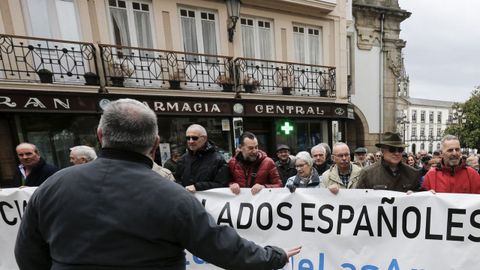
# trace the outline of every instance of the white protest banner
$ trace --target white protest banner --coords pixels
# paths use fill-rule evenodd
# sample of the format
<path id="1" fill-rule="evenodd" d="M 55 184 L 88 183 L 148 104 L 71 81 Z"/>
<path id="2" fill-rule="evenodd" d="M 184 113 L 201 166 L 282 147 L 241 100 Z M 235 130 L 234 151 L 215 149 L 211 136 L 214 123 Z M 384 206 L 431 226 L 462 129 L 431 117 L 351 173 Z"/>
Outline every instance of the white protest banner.
<path id="1" fill-rule="evenodd" d="M 301 253 L 293 258 L 284 269 L 301 270 L 332 270 L 340 269 L 357 270 L 454 269 L 478 269 L 480 264 L 479 250 L 480 246 L 480 195 L 418 193 L 410 195 L 396 192 L 367 190 L 341 190 L 337 196 L 324 189 L 298 189 L 292 194 L 286 189 L 265 189 L 259 194 L 252 196 L 248 190 L 243 190 L 239 196 L 234 196 L 227 191 L 213 190 L 197 193 L 199 199 L 213 216 L 217 223 L 232 226 L 243 236 L 261 245 L 275 245 L 284 248 L 292 248 L 299 245 L 303 246 Z M 189 254 L 187 258 L 190 269 L 215 269 Z"/>
<path id="2" fill-rule="evenodd" d="M 478 269 L 480 258 L 477 254 L 480 246 L 480 195 L 416 193 L 411 195 L 396 192 L 365 190 L 341 190 L 337 196 L 324 189 L 297 189 L 295 193 L 291 193 L 286 189 L 265 189 L 253 197 L 247 189 L 242 189 L 241 195 L 235 196 L 227 188 L 195 193 L 197 197 L 219 224 L 233 226 L 243 236 L 261 245 L 275 245 L 286 249 L 302 245 L 302 252 L 293 258 L 284 269 L 301 270 L 334 270 L 339 269 L 358 270 L 453 269 Z M 19 220 L 23 213 L 24 204 L 34 189 L 8 189 L 0 191 L 0 209 L 1 213 L 0 228 L 0 270 L 16 269 L 13 254 L 13 248 Z M 219 269 L 187 253 L 187 269 Z"/>
<path id="3" fill-rule="evenodd" d="M 14 255 L 14 246 L 20 222 L 25 208 L 30 197 L 36 188 L 34 187 L 27 187 L 20 189 L 16 188 L 0 189 L 0 270 L 9 270 L 18 269 Z"/>

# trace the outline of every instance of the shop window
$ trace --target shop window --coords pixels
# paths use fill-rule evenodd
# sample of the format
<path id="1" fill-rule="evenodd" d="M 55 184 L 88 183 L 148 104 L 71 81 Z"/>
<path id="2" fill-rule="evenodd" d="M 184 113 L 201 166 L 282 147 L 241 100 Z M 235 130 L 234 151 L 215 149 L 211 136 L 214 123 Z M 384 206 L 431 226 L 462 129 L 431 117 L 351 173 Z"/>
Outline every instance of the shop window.
<path id="1" fill-rule="evenodd" d="M 77 145 L 89 145 L 97 149 L 101 149 L 96 136 L 96 129 L 99 119 L 97 116 L 47 115 L 20 115 L 20 123 L 25 141 L 35 144 L 38 148 L 42 157 L 49 162 L 56 165 L 60 168 L 64 168 L 70 166 L 69 158 L 70 148 Z"/>
<path id="2" fill-rule="evenodd" d="M 222 123 L 223 118 L 212 118 L 206 117 L 202 118 L 178 117 L 158 117 L 159 133 L 161 143 L 168 144 L 170 151 L 176 150 L 183 154 L 186 150 L 186 142 L 185 137 L 186 129 L 192 124 L 201 124 L 207 131 L 208 135 L 208 139 L 216 145 L 227 161 L 232 155 L 231 150 L 233 150 L 233 145 L 230 139 L 232 128 L 228 130 Z"/>

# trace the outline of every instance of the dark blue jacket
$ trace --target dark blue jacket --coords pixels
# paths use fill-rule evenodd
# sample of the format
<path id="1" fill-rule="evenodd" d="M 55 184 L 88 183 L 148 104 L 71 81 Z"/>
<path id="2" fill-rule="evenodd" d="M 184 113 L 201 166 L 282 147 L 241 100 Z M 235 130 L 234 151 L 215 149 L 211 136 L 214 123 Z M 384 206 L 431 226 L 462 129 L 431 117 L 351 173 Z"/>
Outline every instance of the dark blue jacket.
<path id="1" fill-rule="evenodd" d="M 274 247 L 261 247 L 238 236 L 234 229 L 228 226 L 219 226 L 194 196 L 180 186 L 160 176 L 152 170 L 152 160 L 145 156 L 137 153 L 111 149 L 103 149 L 99 158 L 86 164 L 69 167 L 58 172 L 34 192 L 27 206 L 18 234 L 15 249 L 15 256 L 20 269 L 51 270 L 100 270 L 127 269 L 156 270 L 184 270 L 186 265 L 184 249 L 211 263 L 227 269 L 277 269 L 283 267 L 287 261 L 286 252 Z"/>
<path id="2" fill-rule="evenodd" d="M 39 163 L 34 167 L 32 169 L 30 173 L 25 180 L 25 186 L 38 186 L 42 184 L 46 179 L 59 170 L 56 166 L 49 164 L 41 157 Z M 23 176 L 20 171 L 18 167 L 11 184 L 6 184 L 10 187 L 18 187 L 22 186 L 22 180 Z"/>

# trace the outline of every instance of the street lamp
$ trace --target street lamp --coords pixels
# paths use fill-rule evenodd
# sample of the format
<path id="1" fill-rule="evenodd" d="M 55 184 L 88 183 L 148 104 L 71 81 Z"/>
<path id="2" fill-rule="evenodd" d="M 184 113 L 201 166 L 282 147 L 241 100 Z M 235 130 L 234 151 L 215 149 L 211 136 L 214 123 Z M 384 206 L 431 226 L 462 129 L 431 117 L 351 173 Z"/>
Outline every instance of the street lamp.
<path id="1" fill-rule="evenodd" d="M 406 114 L 403 112 L 402 112 L 400 117 L 397 118 L 397 123 L 402 125 L 403 143 L 405 143 L 406 139 L 406 124 L 407 124 L 411 123 L 406 119 L 408 118 Z"/>
<path id="2" fill-rule="evenodd" d="M 233 42 L 233 38 L 235 30 L 236 24 L 238 20 L 240 12 L 240 0 L 226 0 L 227 9 L 228 17 L 228 36 L 229 42 Z"/>

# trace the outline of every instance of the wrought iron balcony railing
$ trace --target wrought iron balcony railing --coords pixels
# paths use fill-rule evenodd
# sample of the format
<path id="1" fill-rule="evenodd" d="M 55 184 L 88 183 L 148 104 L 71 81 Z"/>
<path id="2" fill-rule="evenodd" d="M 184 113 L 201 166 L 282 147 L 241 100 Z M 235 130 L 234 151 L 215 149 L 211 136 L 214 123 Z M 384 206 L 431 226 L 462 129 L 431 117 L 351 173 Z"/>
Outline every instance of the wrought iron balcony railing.
<path id="1" fill-rule="evenodd" d="M 0 80 L 22 81 L 35 82 L 41 81 L 49 83 L 72 84 L 82 84 L 86 83 L 85 77 L 92 77 L 96 80 L 94 84 L 98 84 L 95 49 L 94 45 L 90 43 L 30 37 L 0 34 Z"/>
<path id="2" fill-rule="evenodd" d="M 96 54 L 96 45 L 88 43 L 0 34 L 0 80 L 35 82 L 39 81 L 62 84 L 92 84 L 99 85 L 99 75 L 103 75 L 106 86 L 122 86 L 140 88 L 170 89 L 247 92 L 271 95 L 292 95 L 303 96 L 336 97 L 336 69 L 332 67 L 297 63 L 244 58 L 236 58 L 225 56 L 182 52 L 102 44 L 98 44 L 101 53 Z M 100 67 L 96 67 L 98 60 Z"/>
<path id="3" fill-rule="evenodd" d="M 238 84 L 243 91 L 251 93 L 272 94 L 277 94 L 307 96 L 336 97 L 336 69 L 332 67 L 297 63 L 244 58 L 236 58 L 234 62 L 236 69 L 236 76 Z"/>
<path id="4" fill-rule="evenodd" d="M 140 87 L 166 89 L 203 90 L 216 91 L 233 91 L 233 78 L 231 70 L 232 64 L 232 57 L 224 56 L 171 51 L 100 44 L 99 45 L 101 55 L 102 65 L 105 72 L 106 83 L 110 86 L 115 86 Z"/>

